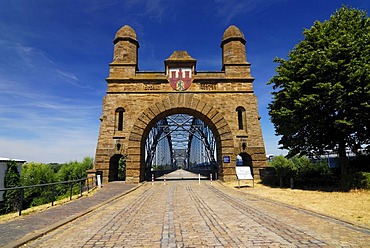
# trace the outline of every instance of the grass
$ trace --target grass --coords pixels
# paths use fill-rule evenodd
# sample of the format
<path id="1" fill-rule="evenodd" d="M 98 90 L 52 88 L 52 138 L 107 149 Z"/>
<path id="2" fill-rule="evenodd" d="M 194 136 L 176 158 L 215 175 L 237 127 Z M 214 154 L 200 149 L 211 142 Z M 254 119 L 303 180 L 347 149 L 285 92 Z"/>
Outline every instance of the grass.
<path id="1" fill-rule="evenodd" d="M 259 182 L 255 182 L 255 186 L 253 189 L 251 181 L 241 181 L 240 184 L 241 188 L 239 189 L 255 195 L 267 198 L 319 213 L 337 218 L 352 223 L 365 226 L 370 227 L 370 190 L 352 190 L 348 192 L 329 192 L 313 190 L 288 189 L 286 188 L 273 188 L 263 185 Z M 231 187 L 238 187 L 238 182 L 231 182 L 225 184 Z"/>

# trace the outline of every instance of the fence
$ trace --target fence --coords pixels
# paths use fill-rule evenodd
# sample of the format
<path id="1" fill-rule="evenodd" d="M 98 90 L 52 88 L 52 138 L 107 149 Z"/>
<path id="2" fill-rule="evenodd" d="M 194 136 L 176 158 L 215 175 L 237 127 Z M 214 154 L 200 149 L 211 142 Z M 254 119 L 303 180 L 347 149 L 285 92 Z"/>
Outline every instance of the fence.
<path id="1" fill-rule="evenodd" d="M 24 186 L 9 188 L 0 188 L 0 192 L 4 192 L 14 190 L 19 190 L 19 196 L 18 207 L 19 215 L 23 214 L 22 213 L 24 201 L 24 193 L 26 189 L 42 188 L 50 191 L 50 199 L 49 203 L 53 206 L 57 196 L 56 193 L 56 186 L 61 185 L 67 185 L 69 190 L 69 199 L 72 200 L 74 186 L 79 186 L 79 195 L 82 196 L 83 192 L 86 191 L 88 192 L 98 186 L 97 183 L 96 177 L 88 177 L 86 178 L 74 180 L 66 181 L 51 183 L 35 185 Z"/>

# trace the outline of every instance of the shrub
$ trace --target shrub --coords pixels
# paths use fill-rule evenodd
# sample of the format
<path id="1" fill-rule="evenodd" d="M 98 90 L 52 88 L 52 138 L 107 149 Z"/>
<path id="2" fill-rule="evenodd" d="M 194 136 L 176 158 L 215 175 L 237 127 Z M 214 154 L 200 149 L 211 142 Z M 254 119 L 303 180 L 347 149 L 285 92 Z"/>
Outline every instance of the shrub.
<path id="1" fill-rule="evenodd" d="M 287 187 L 292 186 L 290 180 L 293 179 L 294 181 L 294 186 L 302 188 L 306 187 L 321 186 L 327 185 L 333 183 L 331 171 L 326 161 L 318 160 L 319 161 L 314 161 L 304 156 L 296 156 L 290 159 L 285 158 L 285 157 L 281 155 L 273 158 L 273 159 L 270 163 L 271 167 L 276 171 L 273 173 L 269 173 L 271 178 L 272 174 L 274 178 L 273 180 L 269 179 L 270 183 L 272 180 L 274 183 L 279 182 L 279 187 Z"/>
<path id="2" fill-rule="evenodd" d="M 354 158 L 349 161 L 350 167 L 355 171 L 370 172 L 370 155 L 360 155 Z"/>
<path id="3" fill-rule="evenodd" d="M 356 189 L 370 189 L 370 173 L 368 172 L 356 172 L 351 176 L 350 183 L 351 188 Z"/>
<path id="4" fill-rule="evenodd" d="M 291 159 L 297 168 L 297 173 L 295 179 L 294 177 L 295 182 L 295 186 L 303 188 L 306 187 L 322 186 L 326 186 L 327 184 L 332 182 L 331 178 L 332 174 L 330 169 L 326 161 L 320 160 L 314 161 L 304 156 L 300 157 L 296 156 Z"/>
<path id="5" fill-rule="evenodd" d="M 292 177 L 294 178 L 297 172 L 297 169 L 294 163 L 290 160 L 281 155 L 274 157 L 270 164 L 274 169 L 275 167 L 276 177 L 274 181 L 279 181 L 279 186 L 282 187 L 288 186 L 290 183 L 290 178 Z"/>

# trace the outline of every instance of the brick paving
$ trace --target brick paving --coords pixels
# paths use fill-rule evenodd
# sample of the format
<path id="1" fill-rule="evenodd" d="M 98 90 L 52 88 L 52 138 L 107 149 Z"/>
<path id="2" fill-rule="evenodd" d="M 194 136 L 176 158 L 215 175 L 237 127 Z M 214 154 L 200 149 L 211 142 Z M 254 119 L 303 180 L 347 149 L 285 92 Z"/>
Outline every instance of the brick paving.
<path id="1" fill-rule="evenodd" d="M 27 243 L 27 247 L 196 247 L 370 247 L 370 230 L 311 212 L 251 195 L 241 191 L 228 188 L 217 182 L 212 185 L 207 181 L 202 181 L 200 186 L 197 181 L 170 181 L 165 185 L 161 182 L 147 183 L 128 194 L 100 207 L 93 211 L 69 223 L 58 228 L 37 240 Z"/>
<path id="2" fill-rule="evenodd" d="M 34 213 L 27 215 L 23 215 L 16 219 L 6 222 L 0 223 L 0 247 L 14 247 L 30 239 L 32 239 L 60 226 L 71 221 L 72 220 L 90 212 L 98 206 L 102 204 L 103 205 L 127 193 L 140 185 L 126 184 L 123 182 L 114 182 L 105 185 L 93 194 L 87 197 L 83 197 L 69 202 L 62 205 L 52 207 L 40 212 Z"/>

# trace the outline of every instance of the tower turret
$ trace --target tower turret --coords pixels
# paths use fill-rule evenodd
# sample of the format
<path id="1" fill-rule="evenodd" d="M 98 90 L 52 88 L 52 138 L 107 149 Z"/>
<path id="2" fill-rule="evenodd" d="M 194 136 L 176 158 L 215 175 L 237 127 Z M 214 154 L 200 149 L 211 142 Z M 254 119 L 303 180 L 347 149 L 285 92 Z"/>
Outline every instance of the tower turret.
<path id="1" fill-rule="evenodd" d="M 246 59 L 246 49 L 245 47 L 246 41 L 242 32 L 235 25 L 231 25 L 224 32 L 221 44 L 222 52 L 222 70 L 227 71 L 227 66 L 242 66 L 249 65 Z"/>
<path id="2" fill-rule="evenodd" d="M 122 67 L 125 69 L 117 70 L 111 70 L 110 77 L 115 77 L 115 75 L 118 71 L 123 72 L 126 74 L 133 75 L 138 69 L 138 51 L 139 45 L 136 33 L 130 26 L 126 25 L 119 29 L 116 34 L 113 42 L 114 44 L 114 50 L 113 61 L 111 64 L 111 68 L 113 67 L 115 68 Z M 124 75 L 119 75 L 122 76 Z"/>

